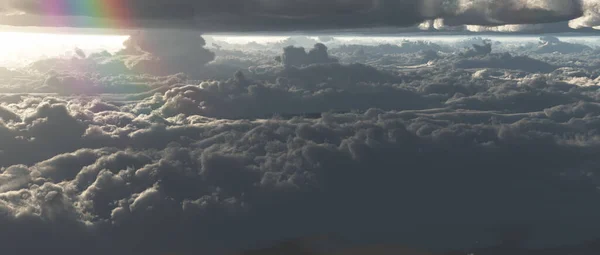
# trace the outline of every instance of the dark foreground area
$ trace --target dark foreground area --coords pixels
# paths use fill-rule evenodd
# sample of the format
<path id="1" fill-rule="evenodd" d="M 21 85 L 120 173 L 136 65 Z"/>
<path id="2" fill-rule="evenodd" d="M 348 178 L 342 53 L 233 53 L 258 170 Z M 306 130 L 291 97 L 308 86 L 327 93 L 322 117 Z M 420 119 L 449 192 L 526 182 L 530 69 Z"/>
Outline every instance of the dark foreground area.
<path id="1" fill-rule="evenodd" d="M 521 242 L 523 240 L 513 240 L 509 239 L 496 245 L 488 247 L 463 250 L 458 250 L 443 252 L 432 252 L 425 249 L 417 249 L 401 245 L 360 245 L 350 246 L 346 248 L 337 248 L 327 247 L 337 242 L 321 237 L 302 238 L 292 239 L 280 242 L 269 247 L 249 250 L 233 253 L 230 255 L 274 255 L 278 254 L 297 255 L 591 255 L 600 254 L 600 240 L 596 240 L 582 243 L 578 245 L 561 246 L 553 248 L 533 249 L 524 247 Z"/>

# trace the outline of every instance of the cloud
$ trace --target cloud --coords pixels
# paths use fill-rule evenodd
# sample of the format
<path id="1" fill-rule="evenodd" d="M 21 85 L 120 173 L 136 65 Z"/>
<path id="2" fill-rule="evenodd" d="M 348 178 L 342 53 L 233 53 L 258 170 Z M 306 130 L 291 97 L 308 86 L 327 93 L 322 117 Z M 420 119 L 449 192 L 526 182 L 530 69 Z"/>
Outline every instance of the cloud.
<path id="1" fill-rule="evenodd" d="M 292 66 L 300 67 L 306 65 L 315 64 L 330 63 L 334 63 L 338 62 L 337 59 L 332 58 L 328 55 L 327 48 L 324 44 L 318 43 L 307 53 L 304 48 L 300 47 L 288 46 L 283 49 L 283 55 L 277 58 L 277 60 L 287 67 Z"/>
<path id="2" fill-rule="evenodd" d="M 94 81 L 88 77 L 82 76 L 73 76 L 69 75 L 61 76 L 55 73 L 49 75 L 44 82 L 42 86 L 35 89 L 36 92 L 57 92 L 61 94 L 75 94 L 79 93 L 86 94 L 95 94 L 99 93 L 100 89 L 96 85 Z"/>
<path id="3" fill-rule="evenodd" d="M 492 46 L 491 42 L 487 41 L 484 41 L 483 45 L 473 44 L 471 49 L 468 50 L 465 52 L 461 54 L 466 57 L 483 56 L 490 54 L 492 51 Z"/>
<path id="4" fill-rule="evenodd" d="M 9 109 L 7 109 L 4 107 L 0 106 L 0 120 L 7 122 L 12 121 L 20 121 L 20 116 L 16 114 Z"/>
<path id="5" fill-rule="evenodd" d="M 531 58 L 527 56 L 514 56 L 507 52 L 501 53 L 492 53 L 492 46 L 490 42 L 485 41 L 483 45 L 472 44 L 473 47 L 460 55 L 465 58 L 457 61 L 454 65 L 460 68 L 489 68 L 512 69 L 530 72 L 540 72 L 544 73 L 551 72 L 557 68 L 557 67 L 539 60 Z"/>
<path id="6" fill-rule="evenodd" d="M 356 51 L 362 51 L 361 54 L 374 55 L 377 57 L 383 57 L 386 55 L 399 54 L 412 53 L 429 50 L 438 51 L 448 51 L 448 49 L 439 44 L 429 41 L 420 41 L 404 40 L 398 44 L 384 44 L 372 45 L 346 44 L 341 45 L 337 47 L 330 50 L 334 53 L 342 52 L 346 51 L 350 53 L 359 53 Z"/>
<path id="7" fill-rule="evenodd" d="M 158 75 L 168 75 L 182 72 L 190 74 L 194 74 L 206 64 L 214 59 L 214 53 L 203 48 L 205 41 L 198 34 L 175 31 L 143 31 L 130 36 L 128 40 L 124 42 L 125 48 L 122 54 L 127 55 L 133 55 L 136 57 L 130 57 L 125 63 L 128 68 L 136 72 L 147 73 Z"/>
<path id="8" fill-rule="evenodd" d="M 104 139 L 124 140 L 116 148 L 78 149 L 29 166 L 15 165 L 3 170 L 1 181 L 2 223 L 20 229 L 56 229 L 58 237 L 78 237 L 52 240 L 34 236 L 28 241 L 66 252 L 82 252 L 96 246 L 72 246 L 72 240 L 80 240 L 84 245 L 98 239 L 113 243 L 90 252 L 118 254 L 161 253 L 195 254 L 201 251 L 225 248 L 209 240 L 222 237 L 228 247 L 243 247 L 254 242 L 304 234 L 313 231 L 338 231 L 350 237 L 368 232 L 382 231 L 415 243 L 433 243 L 437 248 L 470 243 L 471 238 L 486 239 L 486 232 L 479 229 L 501 222 L 527 221 L 537 229 L 557 228 L 538 237 L 544 240 L 563 238 L 564 231 L 592 237 L 594 233 L 585 233 L 599 209 L 587 203 L 595 199 L 594 186 L 584 177 L 568 181 L 553 176 L 563 172 L 576 174 L 585 154 L 594 152 L 596 147 L 581 125 L 595 126 L 595 111 L 586 117 L 580 114 L 582 105 L 565 105 L 541 114 L 526 113 L 517 115 L 480 111 L 387 111 L 372 109 L 364 113 L 324 114 L 316 119 L 242 121 L 210 120 L 199 124 L 172 123 L 163 128 L 136 124 L 124 126 L 127 134 Z M 446 229 L 430 224 L 452 220 L 462 229 L 451 238 L 430 233 Z M 16 235 L 5 238 L 4 247 L 10 247 L 24 236 Z M 589 145 L 579 144 L 572 133 L 589 137 Z M 559 217 L 570 224 L 571 229 L 551 222 Z M 572 208 L 587 208 L 580 213 L 575 217 Z M 556 118 L 550 112 L 561 111 L 564 117 Z M 411 231 L 403 232 L 401 226 L 411 226 Z M 146 149 L 151 141 L 157 149 Z M 569 116 L 575 120 L 562 124 Z M 23 251 L 30 255 L 35 249 Z M 434 213 L 444 208 L 444 214 Z"/>
<path id="9" fill-rule="evenodd" d="M 582 13 L 582 7 L 579 1 L 571 1 L 549 0 L 542 1 L 530 0 L 511 0 L 479 1 L 459 1 L 446 2 L 436 6 L 451 9 L 454 16 L 447 17 L 443 17 L 444 23 L 448 25 L 494 25 L 517 24 L 525 24 L 548 23 L 572 19 L 579 17 Z"/>
<path id="10" fill-rule="evenodd" d="M 226 75 L 231 76 L 239 67 L 230 67 L 226 69 L 226 65 L 222 63 L 215 63 L 207 68 L 207 64 L 216 58 L 214 53 L 204 48 L 205 43 L 202 37 L 194 32 L 166 31 L 145 31 L 136 33 L 124 42 L 124 48 L 114 54 L 104 51 L 87 55 L 77 54 L 72 57 L 55 57 L 38 60 L 16 71 L 5 69 L 2 75 L 7 82 L 0 88 L 0 92 L 7 93 L 57 93 L 63 95 L 95 95 L 105 93 L 117 94 L 142 93 L 178 83 L 189 78 L 199 78 L 214 77 Z M 250 65 L 256 64 L 252 61 Z"/>
<path id="11" fill-rule="evenodd" d="M 513 56 L 508 53 L 502 53 L 500 54 L 492 54 L 481 57 L 474 58 L 461 60 L 456 63 L 456 66 L 462 68 L 480 68 L 482 67 L 521 70 L 529 72 L 550 72 L 558 68 L 547 63 L 524 56 Z"/>
<path id="12" fill-rule="evenodd" d="M 109 72 L 92 63 L 150 55 L 163 56 L 174 61 L 182 53 L 169 46 L 173 41 L 153 41 L 154 36 L 148 36 L 116 55 L 103 53 L 65 60 L 56 59 L 15 71 L 38 84 L 47 84 L 47 94 L 22 93 L 32 87 L 24 86 L 20 94 L 0 94 L 0 226 L 0 246 L 27 255 L 51 250 L 64 254 L 183 254 L 197 254 L 252 247 L 278 240 L 331 232 L 351 241 L 401 243 L 436 251 L 470 247 L 476 242 L 484 246 L 500 241 L 496 227 L 518 225 L 530 230 L 525 245 L 546 247 L 598 238 L 598 165 L 600 102 L 597 81 L 599 74 L 593 64 L 594 51 L 553 54 L 535 52 L 539 44 L 488 44 L 465 51 L 453 44 L 419 42 L 374 46 L 316 47 L 314 56 L 302 49 L 301 66 L 284 66 L 272 60 L 282 49 L 215 50 L 219 62 L 203 66 L 219 72 L 211 79 L 196 80 L 185 74 L 161 76 L 131 72 Z M 54 93 L 83 90 L 87 87 L 98 88 L 98 94 Z M 199 37 L 191 36 L 185 41 L 197 49 L 204 45 Z M 536 70 L 549 62 L 569 64 L 565 67 Z M 68 67 L 85 61 L 93 65 L 72 71 Z M 239 66 L 240 72 L 229 72 L 235 68 L 219 69 L 219 65 Z M 411 68 L 407 66 L 426 62 L 430 65 Z M 460 66 L 467 60 L 479 66 Z M 520 57 L 519 52 L 531 52 L 528 58 Z M 337 57 L 341 62 L 326 63 Z M 228 78 L 215 78 L 228 72 Z M 353 58 L 365 63 L 350 63 Z M 557 43 L 552 37 L 545 42 Z"/>
<path id="13" fill-rule="evenodd" d="M 311 30 L 353 28 L 384 26 L 415 26 L 427 19 L 443 19 L 445 24 L 452 26 L 459 25 L 477 25 L 492 26 L 512 24 L 537 24 L 573 20 L 573 26 L 593 26 L 593 14 L 596 6 L 594 1 L 566 0 L 496 0 L 492 1 L 440 0 L 397 0 L 363 1 L 359 0 L 291 1 L 255 0 L 249 1 L 229 0 L 217 2 L 206 0 L 197 1 L 189 0 L 166 1 L 162 0 L 142 1 L 134 0 L 116 3 L 95 3 L 111 12 L 93 12 L 85 8 L 79 8 L 79 2 L 74 0 L 65 0 L 53 9 L 48 9 L 42 0 L 2 0 L 7 14 L 2 23 L 13 25 L 78 26 L 108 26 L 113 23 L 123 27 L 157 27 L 161 26 L 180 27 L 190 27 L 205 31 L 260 31 L 283 30 Z M 24 14 L 14 15 L 19 12 Z"/>
<path id="14" fill-rule="evenodd" d="M 195 75 L 201 72 L 206 64 L 214 60 L 216 54 L 204 48 L 206 41 L 197 33 L 188 31 L 150 30 L 148 31 L 139 31 L 132 34 L 123 44 L 124 49 L 112 54 L 106 51 L 88 55 L 77 54 L 72 58 L 49 58 L 40 60 L 30 64 L 29 68 L 45 73 L 53 71 L 63 73 L 69 73 L 72 78 L 80 79 L 84 77 L 73 77 L 73 74 L 90 73 L 106 76 L 125 74 L 148 74 L 160 76 L 174 75 L 180 73 L 185 73 L 189 75 Z M 75 81 L 66 81 L 67 77 L 63 77 L 53 85 L 63 86 L 68 91 Z M 86 81 L 81 83 L 91 83 Z"/>
<path id="15" fill-rule="evenodd" d="M 575 19 L 569 21 L 569 26 L 578 29 L 584 27 L 592 27 L 596 30 L 600 24 L 600 17 L 599 19 L 600 11 L 600 6 L 597 1 L 589 0 L 581 0 L 582 4 L 584 8 L 584 12 L 582 16 Z"/>
<path id="16" fill-rule="evenodd" d="M 540 38 L 540 44 L 537 50 L 538 53 L 569 53 L 587 51 L 591 51 L 592 49 L 591 47 L 584 45 L 565 42 L 559 41 L 561 40 L 557 38 L 552 36 L 545 36 Z"/>
<path id="17" fill-rule="evenodd" d="M 251 80 L 239 79 L 232 79 L 225 81 L 203 82 L 198 85 L 191 85 L 174 87 L 165 93 L 162 97 L 149 99 L 156 102 L 155 106 L 160 106 L 160 111 L 167 116 L 173 116 L 180 114 L 192 115 L 196 114 L 205 116 L 227 118 L 251 118 L 269 117 L 275 114 L 289 115 L 317 113 L 330 110 L 367 109 L 375 105 L 382 108 L 406 107 L 410 108 L 421 107 L 428 104 L 428 100 L 421 98 L 410 91 L 399 86 L 391 85 L 378 85 L 364 84 L 359 81 L 390 81 L 399 80 L 391 75 L 366 66 L 357 64 L 353 65 L 328 64 L 324 65 L 315 65 L 302 68 L 293 68 L 283 71 L 275 84 L 258 82 Z M 360 100 L 367 95 L 380 98 L 377 102 Z M 139 108 L 139 110 L 145 112 L 147 108 Z M 154 110 L 153 103 L 147 102 Z"/>

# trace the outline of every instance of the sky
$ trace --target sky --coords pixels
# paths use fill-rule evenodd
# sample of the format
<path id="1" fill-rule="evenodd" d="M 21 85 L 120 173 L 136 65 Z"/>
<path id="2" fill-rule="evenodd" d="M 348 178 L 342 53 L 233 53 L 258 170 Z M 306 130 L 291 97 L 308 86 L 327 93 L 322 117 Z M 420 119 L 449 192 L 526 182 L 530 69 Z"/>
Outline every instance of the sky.
<path id="1" fill-rule="evenodd" d="M 75 34 L 69 35 L 60 35 L 49 33 L 29 33 L 7 32 L 0 32 L 0 47 L 2 50 L 0 53 L 0 66 L 10 68 L 21 67 L 43 58 L 55 57 L 63 55 L 77 47 L 87 52 L 96 52 L 104 50 L 111 52 L 115 52 L 122 48 L 122 43 L 126 38 L 126 36 L 88 35 L 79 35 Z"/>
<path id="2" fill-rule="evenodd" d="M 73 56 L 77 47 L 88 54 L 104 51 L 115 53 L 123 48 L 123 42 L 127 39 L 127 35 L 94 33 L 54 33 L 46 29 L 33 31 L 29 30 L 20 32 L 12 31 L 0 31 L 0 47 L 4 50 L 0 51 L 0 67 L 12 69 L 25 66 L 37 60 L 62 56 Z M 450 35 L 428 34 L 386 34 L 382 36 L 340 35 L 335 38 L 340 42 L 368 45 L 372 44 L 397 43 L 403 40 L 420 40 L 440 42 L 454 42 L 470 38 L 474 35 L 464 35 L 456 34 Z M 204 34 L 219 41 L 234 44 L 243 44 L 254 42 L 261 44 L 275 43 L 286 40 L 290 36 L 274 34 L 270 35 L 254 34 Z M 520 42 L 534 42 L 538 41 L 539 36 L 530 34 L 516 35 L 508 33 L 496 35 L 496 40 L 509 43 Z M 595 37 L 574 36 L 567 34 L 559 36 L 564 40 L 579 42 L 592 46 L 595 42 Z M 309 35 L 309 38 L 317 39 L 319 35 Z M 40 41 L 45 42 L 40 45 Z"/>
<path id="3" fill-rule="evenodd" d="M 240 251 L 271 246 L 285 240 L 299 240 L 282 246 L 309 247 L 309 243 L 325 241 L 324 250 L 347 249 L 376 255 L 383 251 L 419 250 L 418 254 L 445 255 L 454 250 L 462 254 L 495 255 L 534 254 L 600 254 L 596 244 L 600 238 L 600 130 L 600 39 L 595 32 L 600 24 L 600 1 L 593 0 L 63 0 L 0 0 L 0 115 L 0 253 L 12 255 L 54 254 L 71 255 L 195 255 L 249 254 Z M 366 246 L 386 244 L 386 249 Z M 348 250 L 330 254 L 349 255 Z"/>

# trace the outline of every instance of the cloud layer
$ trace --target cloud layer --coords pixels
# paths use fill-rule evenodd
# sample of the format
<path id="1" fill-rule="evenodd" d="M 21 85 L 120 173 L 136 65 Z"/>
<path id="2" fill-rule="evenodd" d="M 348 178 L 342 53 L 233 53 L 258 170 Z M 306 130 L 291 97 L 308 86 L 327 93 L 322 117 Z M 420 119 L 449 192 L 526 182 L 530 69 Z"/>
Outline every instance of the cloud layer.
<path id="1" fill-rule="evenodd" d="M 537 42 L 514 45 L 476 38 L 452 44 L 406 41 L 396 44 L 338 46 L 335 37 L 314 45 L 312 49 L 251 44 L 240 46 L 212 40 L 215 61 L 210 63 L 203 39 L 185 34 L 171 34 L 185 38 L 200 70 L 186 68 L 182 53 L 169 45 L 178 38 L 158 42 L 154 33 L 134 36 L 120 53 L 75 54 L 73 58 L 49 59 L 2 74 L 7 83 L 0 96 L 0 244 L 8 254 L 37 254 L 50 251 L 60 254 L 120 255 L 213 254 L 231 249 L 250 248 L 282 239 L 333 232 L 356 242 L 399 242 L 436 251 L 498 243 L 498 227 L 519 225 L 531 232 L 526 245 L 546 247 L 598 238 L 598 188 L 600 99 L 597 49 L 547 36 Z M 131 69 L 127 62 L 146 56 L 155 57 L 163 70 L 184 72 L 166 75 L 151 69 Z M 548 53 L 547 47 L 575 49 Z"/>
<path id="2" fill-rule="evenodd" d="M 118 26 L 122 28 L 163 26 L 176 27 L 186 26 L 206 31 L 262 31 L 285 30 L 311 30 L 392 26 L 402 27 L 415 26 L 424 21 L 437 19 L 450 26 L 465 25 L 496 26 L 510 24 L 538 24 L 565 21 L 570 21 L 573 28 L 598 26 L 595 18 L 598 13 L 597 2 L 593 0 L 427 0 L 304 0 L 300 1 L 284 0 L 252 0 L 248 1 L 232 0 L 221 1 L 203 0 L 156 0 L 148 1 L 134 0 L 109 2 L 92 0 L 84 4 L 76 0 L 61 0 L 50 6 L 47 1 L 37 0 L 2 0 L 5 12 L 4 23 L 15 25 L 67 26 Z"/>

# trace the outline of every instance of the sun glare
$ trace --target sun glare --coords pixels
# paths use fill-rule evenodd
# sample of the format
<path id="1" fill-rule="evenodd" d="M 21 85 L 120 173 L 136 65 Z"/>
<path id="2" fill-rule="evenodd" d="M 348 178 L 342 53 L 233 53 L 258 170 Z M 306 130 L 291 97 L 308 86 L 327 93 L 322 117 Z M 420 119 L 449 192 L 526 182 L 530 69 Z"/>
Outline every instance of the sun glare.
<path id="1" fill-rule="evenodd" d="M 61 34 L 39 33 L 0 32 L 0 67 L 15 68 L 24 66 L 32 62 L 43 58 L 63 56 L 69 56 L 75 48 L 79 48 L 87 53 L 98 52 L 104 50 L 111 52 L 119 50 L 122 46 L 122 42 L 127 38 L 126 36 L 94 35 Z"/>

